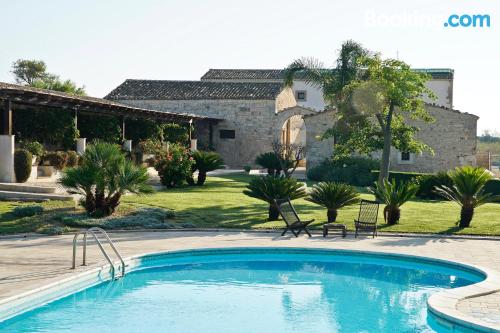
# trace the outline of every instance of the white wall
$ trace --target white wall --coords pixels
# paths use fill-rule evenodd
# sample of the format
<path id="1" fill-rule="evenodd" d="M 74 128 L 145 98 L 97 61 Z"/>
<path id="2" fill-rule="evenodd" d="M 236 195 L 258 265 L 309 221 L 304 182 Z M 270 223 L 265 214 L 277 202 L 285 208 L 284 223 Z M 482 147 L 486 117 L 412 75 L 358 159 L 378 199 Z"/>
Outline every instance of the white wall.
<path id="1" fill-rule="evenodd" d="M 306 91 L 306 101 L 297 101 L 297 104 L 304 107 L 314 109 L 318 111 L 321 111 L 325 109 L 325 102 L 323 96 L 323 92 L 321 87 L 314 86 L 303 81 L 295 80 L 292 89 L 295 95 L 297 91 Z"/>
<path id="2" fill-rule="evenodd" d="M 432 100 L 428 98 L 423 99 L 427 102 L 432 103 L 450 108 L 453 108 L 453 81 L 446 79 L 436 79 L 428 81 L 426 85 L 429 89 L 433 91 L 437 98 L 436 100 Z"/>

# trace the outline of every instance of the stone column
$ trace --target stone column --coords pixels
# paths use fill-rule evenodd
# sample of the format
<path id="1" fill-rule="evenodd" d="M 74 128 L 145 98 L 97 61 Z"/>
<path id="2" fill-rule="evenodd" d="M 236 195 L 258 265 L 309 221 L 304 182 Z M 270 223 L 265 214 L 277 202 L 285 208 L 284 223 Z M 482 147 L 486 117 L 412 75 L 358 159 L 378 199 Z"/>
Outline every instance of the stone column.
<path id="1" fill-rule="evenodd" d="M 12 183 L 16 182 L 14 170 L 14 162 L 15 140 L 15 135 L 0 135 L 0 182 L 5 182 Z"/>
<path id="2" fill-rule="evenodd" d="M 132 140 L 124 140 L 122 147 L 123 147 L 123 150 L 130 152 L 132 151 Z"/>
<path id="3" fill-rule="evenodd" d="M 192 151 L 196 151 L 197 149 L 197 139 L 191 139 L 190 142 L 190 150 Z"/>
<path id="4" fill-rule="evenodd" d="M 76 146 L 76 150 L 79 155 L 81 155 L 85 152 L 86 148 L 86 138 L 77 138 Z"/>

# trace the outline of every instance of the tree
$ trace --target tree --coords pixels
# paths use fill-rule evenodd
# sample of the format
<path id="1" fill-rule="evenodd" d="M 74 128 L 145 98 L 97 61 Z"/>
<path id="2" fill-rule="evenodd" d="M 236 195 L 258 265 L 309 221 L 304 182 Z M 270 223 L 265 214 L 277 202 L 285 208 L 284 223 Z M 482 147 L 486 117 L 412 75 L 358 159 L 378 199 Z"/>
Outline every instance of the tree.
<path id="1" fill-rule="evenodd" d="M 47 72 L 47 67 L 44 61 L 38 60 L 31 60 L 19 59 L 13 63 L 11 72 L 14 76 L 16 83 L 21 84 L 25 84 L 37 88 L 45 89 L 63 92 L 76 95 L 85 95 L 85 87 L 77 87 L 73 81 L 69 80 L 61 80 L 58 76 Z"/>
<path id="2" fill-rule="evenodd" d="M 344 183 L 328 182 L 321 182 L 313 186 L 306 200 L 317 204 L 327 208 L 327 219 L 328 223 L 336 222 L 337 212 L 340 208 L 355 204 L 359 202 L 359 196 L 354 187 Z"/>
<path id="3" fill-rule="evenodd" d="M 287 67 L 284 72 L 284 80 L 285 86 L 291 87 L 295 78 L 299 77 L 307 83 L 322 88 L 324 96 L 326 102 L 332 106 L 336 106 L 343 101 L 343 96 L 344 88 L 351 82 L 358 79 L 362 73 L 359 59 L 367 55 L 368 51 L 360 44 L 351 40 L 348 40 L 342 44 L 336 63 L 336 68 L 326 69 L 321 62 L 313 58 L 304 58 L 296 60 Z"/>
<path id="4" fill-rule="evenodd" d="M 207 172 L 222 168 L 223 168 L 224 162 L 221 156 L 217 152 L 204 151 L 196 150 L 192 155 L 195 162 L 193 170 L 198 170 L 198 174 L 197 185 L 201 186 L 205 183 Z"/>
<path id="5" fill-rule="evenodd" d="M 399 208 L 406 202 L 415 197 L 419 187 L 417 183 L 411 182 L 403 182 L 397 183 L 393 178 L 391 182 L 384 178 L 381 182 L 375 182 L 373 187 L 368 189 L 374 194 L 377 200 L 385 204 L 384 211 L 384 219 L 388 225 L 393 225 L 399 222 L 401 213 Z"/>
<path id="6" fill-rule="evenodd" d="M 486 203 L 496 201 L 500 201 L 500 196 L 496 196 L 490 193 L 485 193 L 484 188 L 486 184 L 492 177 L 484 168 L 466 166 L 461 168 L 457 168 L 449 174 L 453 182 L 453 186 L 451 187 L 444 185 L 439 186 L 435 188 L 436 193 L 447 199 L 455 202 L 461 206 L 461 210 L 459 226 L 461 228 L 469 227 L 474 214 L 474 209 Z"/>
<path id="7" fill-rule="evenodd" d="M 14 75 L 16 83 L 20 84 L 24 84 L 31 85 L 37 80 L 41 80 L 45 79 L 48 74 L 46 71 L 46 65 L 44 61 L 38 60 L 34 60 L 18 59 L 12 64 L 12 68 L 11 73 Z"/>
<path id="8" fill-rule="evenodd" d="M 305 159 L 306 153 L 306 147 L 301 145 L 293 144 L 285 144 L 276 140 L 272 143 L 273 151 L 279 164 L 279 169 L 280 170 L 276 169 L 278 176 L 280 172 L 279 170 L 283 171 L 285 177 L 289 178 L 295 171 L 299 164 L 301 160 Z"/>
<path id="9" fill-rule="evenodd" d="M 127 193 L 143 194 L 152 192 L 152 187 L 148 184 L 149 176 L 146 168 L 134 165 L 130 160 L 126 159 L 119 146 L 108 143 L 99 142 L 88 146 L 85 152 L 82 156 L 82 162 L 80 166 L 66 169 L 60 181 L 62 185 L 66 187 L 70 193 L 78 194 L 82 195 L 81 203 L 89 215 L 96 217 L 108 216 L 114 213 L 120 202 L 121 197 Z"/>
<path id="10" fill-rule="evenodd" d="M 348 41 L 343 43 L 334 69 L 325 69 L 319 61 L 312 59 L 298 59 L 285 69 L 285 86 L 291 86 L 295 77 L 299 77 L 307 83 L 323 88 L 324 97 L 329 106 L 337 109 L 335 126 L 326 132 L 323 137 L 335 136 L 335 145 L 334 158 L 341 158 L 356 153 L 367 155 L 375 151 L 382 150 L 380 180 L 387 178 L 389 169 L 389 159 L 391 146 L 406 152 L 421 152 L 426 149 L 432 152 L 431 148 L 414 138 L 418 128 L 408 124 L 405 114 L 410 118 L 432 121 L 432 117 L 426 112 L 422 96 L 434 97 L 433 93 L 425 87 L 425 82 L 430 78 L 426 74 L 414 71 L 404 62 L 392 59 L 382 60 L 379 55 L 374 55 L 354 41 Z"/>
<path id="11" fill-rule="evenodd" d="M 293 200 L 304 197 L 306 196 L 306 192 L 301 183 L 298 183 L 296 179 L 279 176 L 269 176 L 252 178 L 247 187 L 248 188 L 242 192 L 246 195 L 266 202 L 269 204 L 268 215 L 268 220 L 271 221 L 278 220 L 279 216 L 279 211 L 274 201 L 274 200 L 285 199 Z"/>
<path id="12" fill-rule="evenodd" d="M 339 110 L 340 121 L 333 130 L 336 135 L 338 146 L 335 147 L 340 151 L 352 153 L 356 152 L 367 153 L 383 148 L 380 166 L 379 182 L 388 178 L 391 146 L 393 146 L 401 151 L 419 153 L 425 150 L 432 152 L 431 148 L 414 137 L 419 128 L 409 124 L 408 119 L 430 122 L 434 120 L 426 110 L 423 98 L 426 95 L 434 99 L 434 94 L 424 84 L 430 79 L 427 74 L 412 70 L 409 65 L 401 61 L 392 59 L 381 59 L 379 55 L 361 57 L 358 61 L 365 71 L 363 78 L 354 80 L 344 87 L 344 104 Z"/>

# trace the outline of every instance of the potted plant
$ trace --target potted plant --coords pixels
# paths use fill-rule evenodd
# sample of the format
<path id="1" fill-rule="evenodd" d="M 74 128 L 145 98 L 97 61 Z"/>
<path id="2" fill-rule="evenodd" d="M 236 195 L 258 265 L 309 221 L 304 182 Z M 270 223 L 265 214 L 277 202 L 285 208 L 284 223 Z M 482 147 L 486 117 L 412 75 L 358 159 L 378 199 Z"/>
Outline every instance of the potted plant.
<path id="1" fill-rule="evenodd" d="M 57 151 L 55 152 L 49 152 L 44 156 L 42 164 L 40 169 L 42 170 L 44 176 L 50 177 L 57 173 L 65 168 L 68 161 L 68 153 L 61 151 Z"/>
<path id="2" fill-rule="evenodd" d="M 32 166 L 35 166 L 43 157 L 45 153 L 45 150 L 42 144 L 37 141 L 25 141 L 21 142 L 21 148 L 31 153 L 32 157 Z"/>

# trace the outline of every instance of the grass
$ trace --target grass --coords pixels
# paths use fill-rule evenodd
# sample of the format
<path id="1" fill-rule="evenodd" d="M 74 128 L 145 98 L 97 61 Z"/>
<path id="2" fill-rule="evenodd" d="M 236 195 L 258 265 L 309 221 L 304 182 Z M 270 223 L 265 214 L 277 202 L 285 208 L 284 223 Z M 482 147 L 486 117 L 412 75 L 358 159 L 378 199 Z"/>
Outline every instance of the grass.
<path id="1" fill-rule="evenodd" d="M 186 187 L 161 191 L 149 196 L 126 196 L 122 201 L 121 212 L 133 212 L 139 209 L 158 208 L 175 210 L 174 224 L 188 223 L 197 227 L 215 228 L 215 227 L 248 229 L 271 228 L 283 228 L 283 221 L 267 222 L 267 203 L 245 196 L 242 192 L 251 176 L 242 175 L 208 178 L 206 185 L 202 187 Z M 443 201 L 425 201 L 413 200 L 403 206 L 400 224 L 393 226 L 388 226 L 383 223 L 382 208 L 379 217 L 381 231 L 392 232 L 489 235 L 500 235 L 500 204 L 488 204 L 477 208 L 471 227 L 460 230 L 455 226 L 459 216 L 459 207 L 454 203 Z M 44 203 L 46 213 L 40 216 L 16 219 L 10 212 L 17 203 L 0 202 L 0 233 L 39 231 L 56 222 L 53 217 L 61 214 L 60 209 L 71 209 L 67 203 Z M 326 220 L 326 209 L 299 198 L 293 202 L 302 219 L 314 219 L 313 228 L 319 228 Z M 353 221 L 358 212 L 358 205 L 340 209 L 337 221 L 346 224 L 349 230 L 353 230 Z M 365 192 L 360 195 L 367 199 L 373 199 L 373 196 Z"/>

